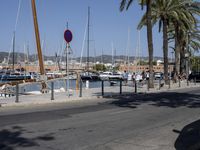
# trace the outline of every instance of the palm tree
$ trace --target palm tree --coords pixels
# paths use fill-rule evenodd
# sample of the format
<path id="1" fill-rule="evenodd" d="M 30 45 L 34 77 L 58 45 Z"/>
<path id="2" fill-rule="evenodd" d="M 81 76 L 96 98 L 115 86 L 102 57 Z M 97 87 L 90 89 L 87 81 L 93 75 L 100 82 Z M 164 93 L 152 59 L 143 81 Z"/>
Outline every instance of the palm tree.
<path id="1" fill-rule="evenodd" d="M 173 21 L 175 33 L 175 47 L 177 55 L 176 60 L 176 73 L 179 74 L 186 72 L 185 67 L 185 53 L 190 51 L 191 50 L 197 50 L 199 45 L 200 37 L 199 39 L 198 26 L 197 28 L 198 21 L 196 17 L 196 15 L 200 16 L 200 7 L 199 2 L 195 2 L 187 0 L 185 0 L 184 3 L 182 2 L 183 5 L 181 7 L 182 12 L 180 14 L 179 20 L 175 20 Z"/>
<path id="2" fill-rule="evenodd" d="M 163 49 L 164 67 L 164 71 L 165 83 L 169 82 L 168 81 L 168 40 L 169 28 L 172 23 L 174 27 L 174 32 L 175 44 L 176 72 L 179 72 L 178 68 L 180 64 L 180 57 L 181 45 L 180 38 L 182 37 L 180 33 L 179 35 L 179 30 L 188 29 L 191 27 L 190 23 L 191 23 L 190 19 L 193 17 L 190 14 L 186 13 L 186 9 L 185 7 L 189 0 L 155 0 L 152 4 L 152 21 L 154 25 L 157 22 L 159 22 L 159 31 L 161 31 L 161 27 L 162 27 L 163 35 Z M 145 14 L 142 19 L 138 26 L 138 28 L 142 28 L 146 23 L 147 22 L 146 18 L 146 14 Z"/>
<path id="3" fill-rule="evenodd" d="M 153 80 L 153 46 L 152 29 L 152 21 L 151 23 L 152 15 L 151 17 L 152 11 L 151 9 L 152 3 L 154 0 L 141 0 L 141 5 L 143 10 L 143 7 L 145 4 L 146 1 L 146 12 L 147 28 L 147 35 L 148 45 L 149 61 L 149 87 L 152 88 L 154 87 Z M 123 11 L 125 7 L 126 9 L 127 11 L 129 7 L 132 4 L 133 0 L 121 0 L 120 9 L 120 11 Z"/>

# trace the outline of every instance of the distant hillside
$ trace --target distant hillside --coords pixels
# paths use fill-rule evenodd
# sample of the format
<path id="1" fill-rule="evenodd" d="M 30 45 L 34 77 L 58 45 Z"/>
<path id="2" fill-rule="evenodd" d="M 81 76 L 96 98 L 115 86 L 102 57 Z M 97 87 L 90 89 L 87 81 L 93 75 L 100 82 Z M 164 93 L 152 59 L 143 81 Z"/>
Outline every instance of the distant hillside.
<path id="1" fill-rule="evenodd" d="M 112 56 L 110 55 L 102 55 L 104 56 L 89 57 L 89 61 L 92 62 L 98 62 L 96 61 L 100 62 L 107 63 L 112 63 Z M 25 61 L 23 60 L 27 59 L 27 55 L 26 55 L 23 53 L 15 53 L 15 63 L 22 61 Z M 115 56 L 114 59 L 116 62 L 124 62 L 124 60 L 127 60 L 127 57 L 123 55 L 119 55 L 121 56 Z M 0 52 L 0 61 L 1 63 L 4 59 L 8 59 L 9 53 L 7 52 Z M 29 55 L 29 60 L 30 62 L 34 62 L 34 61 L 38 60 L 37 55 L 35 54 L 31 54 L 33 55 Z M 44 56 L 44 60 L 49 60 L 56 61 L 56 57 L 54 56 Z M 130 62 L 133 62 L 135 58 L 136 57 L 130 56 L 132 57 L 129 57 Z M 148 57 L 142 57 L 139 59 L 146 61 L 148 61 Z M 161 57 L 154 57 L 154 60 L 163 60 L 163 58 Z M 10 56 L 9 63 L 12 63 L 12 60 L 13 56 L 11 52 Z M 71 58 L 79 62 L 81 58 L 79 57 L 75 58 Z M 86 57 L 82 57 L 82 62 L 86 62 L 87 58 Z M 62 61 L 65 61 L 65 57 L 62 57 Z M 58 57 L 60 58 L 59 55 Z"/>

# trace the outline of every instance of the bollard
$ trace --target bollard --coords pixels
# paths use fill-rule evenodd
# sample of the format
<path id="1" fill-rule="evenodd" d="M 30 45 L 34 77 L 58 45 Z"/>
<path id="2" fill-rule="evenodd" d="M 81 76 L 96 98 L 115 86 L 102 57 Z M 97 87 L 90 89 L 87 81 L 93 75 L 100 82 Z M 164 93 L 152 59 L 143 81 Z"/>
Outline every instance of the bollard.
<path id="1" fill-rule="evenodd" d="M 15 102 L 18 103 L 19 101 L 19 86 L 17 82 L 16 87 L 16 98 Z"/>
<path id="2" fill-rule="evenodd" d="M 137 81 L 135 79 L 135 93 L 137 93 Z"/>
<path id="3" fill-rule="evenodd" d="M 189 86 L 189 81 L 187 76 L 187 86 Z"/>
<path id="4" fill-rule="evenodd" d="M 51 100 L 54 100 L 54 82 L 51 82 Z"/>
<path id="5" fill-rule="evenodd" d="M 104 81 L 102 79 L 102 85 L 101 83 L 102 87 L 102 96 L 104 96 Z"/>
<path id="6" fill-rule="evenodd" d="M 180 78 L 178 79 L 179 81 L 179 87 L 181 87 L 181 85 Z"/>
<path id="7" fill-rule="evenodd" d="M 168 86 L 169 90 L 171 88 L 170 79 L 168 80 L 169 82 L 169 88 Z"/>
<path id="8" fill-rule="evenodd" d="M 79 97 L 82 97 L 82 81 L 80 77 L 79 84 L 80 87 L 79 88 L 80 90 Z"/>
<path id="9" fill-rule="evenodd" d="M 196 78 L 195 76 L 194 83 L 196 86 Z"/>
<path id="10" fill-rule="evenodd" d="M 122 80 L 120 80 L 120 96 L 122 93 Z"/>
<path id="11" fill-rule="evenodd" d="M 149 82 L 150 82 L 148 78 L 147 85 L 147 91 L 149 91 Z"/>
<path id="12" fill-rule="evenodd" d="M 159 78 L 159 91 L 161 88 L 161 78 Z"/>
<path id="13" fill-rule="evenodd" d="M 80 78 L 79 80 L 80 76 L 81 75 L 77 74 L 76 85 L 76 91 L 80 90 L 79 89 L 79 84 Z"/>
<path id="14" fill-rule="evenodd" d="M 89 80 L 86 80 L 86 89 L 89 89 Z"/>

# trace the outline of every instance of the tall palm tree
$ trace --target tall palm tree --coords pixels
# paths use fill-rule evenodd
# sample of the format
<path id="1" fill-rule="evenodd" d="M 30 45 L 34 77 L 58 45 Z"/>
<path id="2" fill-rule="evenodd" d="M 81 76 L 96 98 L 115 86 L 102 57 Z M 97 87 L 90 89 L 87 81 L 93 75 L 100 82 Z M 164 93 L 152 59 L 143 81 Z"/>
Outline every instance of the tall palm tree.
<path id="1" fill-rule="evenodd" d="M 180 52 L 181 48 L 180 37 L 183 37 L 179 34 L 179 30 L 181 30 L 184 28 L 190 28 L 190 20 L 192 16 L 186 13 L 185 5 L 188 4 L 188 1 L 191 2 L 190 0 L 155 0 L 152 4 L 152 21 L 154 25 L 157 22 L 159 22 L 159 30 L 160 32 L 162 27 L 163 37 L 163 49 L 164 67 L 164 71 L 165 83 L 168 83 L 168 35 L 169 27 L 173 22 L 175 33 L 174 31 L 175 43 L 175 49 L 176 67 L 176 71 L 180 63 L 179 64 L 180 58 Z M 142 28 L 147 22 L 145 14 L 142 19 L 138 26 L 138 28 Z M 178 71 L 175 72 L 179 72 L 179 69 Z"/>
<path id="2" fill-rule="evenodd" d="M 182 2 L 183 5 L 181 6 L 182 12 L 180 15 L 180 20 L 172 21 L 174 22 L 175 34 L 175 40 L 176 50 L 177 54 L 179 51 L 180 55 L 179 64 L 178 66 L 178 60 L 176 60 L 176 69 L 177 73 L 182 73 L 186 72 L 185 65 L 185 53 L 190 51 L 191 50 L 197 50 L 199 43 L 200 40 L 198 30 L 199 30 L 197 26 L 198 22 L 198 19 L 195 17 L 200 15 L 200 3 L 198 2 L 188 0 L 184 0 L 184 3 Z"/>
<path id="3" fill-rule="evenodd" d="M 140 5 L 141 4 L 143 10 L 143 6 L 146 5 L 146 12 L 147 28 L 147 35 L 148 45 L 149 61 L 149 87 L 152 88 L 154 87 L 153 80 L 153 45 L 152 28 L 152 24 L 151 20 L 152 18 L 151 13 L 152 15 L 152 9 L 151 11 L 152 2 L 155 0 L 141 0 L 141 1 Z M 120 9 L 120 11 L 122 11 L 126 8 L 127 11 L 129 7 L 133 2 L 133 0 L 121 0 Z"/>

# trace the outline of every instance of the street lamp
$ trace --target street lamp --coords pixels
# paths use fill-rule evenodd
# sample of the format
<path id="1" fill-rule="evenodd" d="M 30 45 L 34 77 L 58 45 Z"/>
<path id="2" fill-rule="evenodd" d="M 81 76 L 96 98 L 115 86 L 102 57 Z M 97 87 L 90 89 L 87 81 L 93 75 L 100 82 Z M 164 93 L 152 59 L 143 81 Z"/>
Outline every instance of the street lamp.
<path id="1" fill-rule="evenodd" d="M 189 80 L 188 82 L 189 72 L 189 55 L 190 57 L 189 52 L 187 52 L 185 53 L 186 67 L 186 74 L 187 82 L 187 86 L 189 86 Z"/>
<path id="2" fill-rule="evenodd" d="M 173 62 L 173 57 L 174 51 L 172 49 L 171 56 L 171 68 L 173 68 L 169 70 L 171 71 L 170 74 L 170 78 L 172 78 L 172 73 L 174 69 Z"/>

